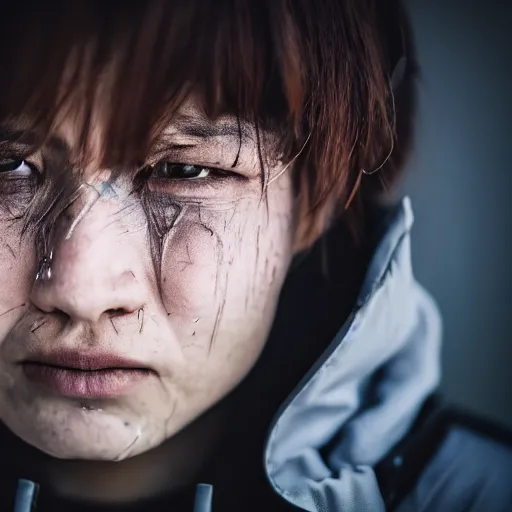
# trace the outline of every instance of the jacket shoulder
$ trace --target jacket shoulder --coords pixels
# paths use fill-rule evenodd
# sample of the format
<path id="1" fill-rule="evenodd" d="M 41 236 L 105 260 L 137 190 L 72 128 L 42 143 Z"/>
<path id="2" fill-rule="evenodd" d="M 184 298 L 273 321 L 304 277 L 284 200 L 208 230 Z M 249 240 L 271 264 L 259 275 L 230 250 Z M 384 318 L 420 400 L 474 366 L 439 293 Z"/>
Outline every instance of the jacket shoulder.
<path id="1" fill-rule="evenodd" d="M 387 509 L 401 512 L 450 510 L 455 512 L 489 510 L 496 512 L 512 510 L 512 432 L 493 422 L 463 410 L 448 406 L 438 397 L 433 397 L 426 403 L 412 431 L 375 467 Z"/>

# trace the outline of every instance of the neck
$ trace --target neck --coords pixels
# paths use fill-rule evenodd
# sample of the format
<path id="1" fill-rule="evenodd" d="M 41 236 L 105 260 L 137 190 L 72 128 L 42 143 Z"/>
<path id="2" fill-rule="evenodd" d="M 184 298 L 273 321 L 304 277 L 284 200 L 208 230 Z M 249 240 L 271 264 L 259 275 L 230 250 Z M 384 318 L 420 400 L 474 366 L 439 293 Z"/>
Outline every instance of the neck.
<path id="1" fill-rule="evenodd" d="M 75 501 L 111 503 L 127 503 L 171 493 L 195 481 L 210 458 L 219 441 L 226 407 L 220 403 L 174 436 L 158 447 L 141 455 L 119 462 L 88 461 L 55 459 L 22 442 L 3 427 L 0 435 L 3 439 L 7 438 L 5 445 L 11 447 L 5 464 L 12 465 L 15 460 L 17 477 L 33 480 L 59 497 Z M 12 474 L 12 466 L 7 471 Z"/>

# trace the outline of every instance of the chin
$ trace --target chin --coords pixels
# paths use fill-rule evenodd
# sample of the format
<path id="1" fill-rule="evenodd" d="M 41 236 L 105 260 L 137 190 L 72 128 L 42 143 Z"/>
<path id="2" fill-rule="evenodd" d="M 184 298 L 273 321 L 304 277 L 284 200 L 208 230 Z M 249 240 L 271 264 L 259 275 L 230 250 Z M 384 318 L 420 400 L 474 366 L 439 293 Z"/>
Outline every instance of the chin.
<path id="1" fill-rule="evenodd" d="M 109 412 L 104 409 L 93 409 L 75 406 L 74 407 L 46 408 L 44 413 L 31 418 L 19 418 L 14 422 L 6 422 L 8 427 L 17 435 L 29 444 L 50 456 L 60 459 L 75 459 L 95 461 L 120 461 L 147 451 L 155 446 L 155 439 L 159 438 L 158 433 L 149 428 L 147 420 L 139 417 L 133 411 L 121 412 Z"/>

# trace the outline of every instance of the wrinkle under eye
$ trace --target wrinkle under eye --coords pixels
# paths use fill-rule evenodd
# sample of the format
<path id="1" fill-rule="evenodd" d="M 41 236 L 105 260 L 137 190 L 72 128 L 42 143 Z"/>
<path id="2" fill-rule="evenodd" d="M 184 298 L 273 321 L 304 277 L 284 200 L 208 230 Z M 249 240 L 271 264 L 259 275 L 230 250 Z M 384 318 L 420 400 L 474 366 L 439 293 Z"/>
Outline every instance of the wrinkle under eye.
<path id="1" fill-rule="evenodd" d="M 40 174 L 36 166 L 30 162 L 21 158 L 4 158 L 0 160 L 0 195 L 3 199 L 2 203 L 0 206 L 3 212 L 8 211 L 16 217 L 22 214 L 36 190 L 37 185 Z M 15 203 L 11 202 L 15 199 Z"/>
<path id="2" fill-rule="evenodd" d="M 201 202 L 208 201 L 212 206 L 238 200 L 245 194 L 250 192 L 251 179 L 239 172 L 228 171 L 222 168 L 205 164 L 180 163 L 169 159 L 160 161 L 143 168 L 136 178 L 136 183 L 144 188 L 152 194 L 162 194 L 168 197 L 172 197 L 178 201 L 184 201 Z"/>

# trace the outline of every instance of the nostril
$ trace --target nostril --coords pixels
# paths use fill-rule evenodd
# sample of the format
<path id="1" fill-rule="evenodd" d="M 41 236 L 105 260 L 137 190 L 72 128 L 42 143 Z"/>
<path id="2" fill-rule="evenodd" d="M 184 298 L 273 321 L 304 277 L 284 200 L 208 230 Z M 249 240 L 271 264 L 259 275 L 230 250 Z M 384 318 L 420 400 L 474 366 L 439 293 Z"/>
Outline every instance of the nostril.
<path id="1" fill-rule="evenodd" d="M 111 317 L 112 317 L 124 315 L 128 312 L 123 308 L 114 308 L 106 310 L 106 313 Z"/>

